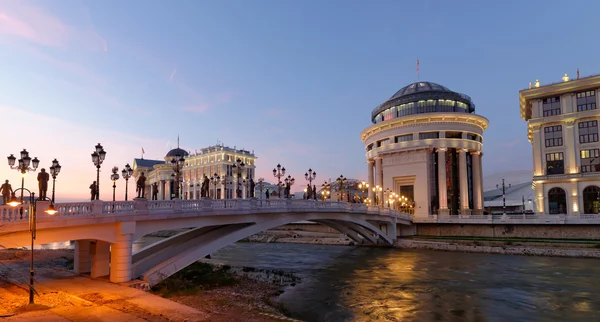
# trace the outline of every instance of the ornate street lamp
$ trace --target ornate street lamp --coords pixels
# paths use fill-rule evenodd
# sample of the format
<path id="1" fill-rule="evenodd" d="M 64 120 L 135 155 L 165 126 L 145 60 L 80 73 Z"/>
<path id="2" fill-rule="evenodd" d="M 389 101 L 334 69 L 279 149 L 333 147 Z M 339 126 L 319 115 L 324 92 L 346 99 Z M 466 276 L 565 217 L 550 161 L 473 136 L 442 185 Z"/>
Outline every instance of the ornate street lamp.
<path id="1" fill-rule="evenodd" d="M 309 184 L 312 188 L 312 182 L 316 177 L 316 172 L 312 172 L 314 171 L 310 168 L 309 168 L 308 172 L 305 173 L 305 178 L 308 182 L 309 180 Z M 309 197 L 308 199 L 310 199 Z"/>
<path id="2" fill-rule="evenodd" d="M 506 192 L 505 179 L 502 179 L 502 187 L 503 205 L 503 213 L 505 216 L 506 212 L 506 196 L 505 198 Z M 512 187 L 511 186 L 511 184 L 508 184 L 508 188 Z M 499 188 L 499 186 L 497 183 L 496 187 Z"/>
<path id="3" fill-rule="evenodd" d="M 50 173 L 53 179 L 52 188 L 52 203 L 56 202 L 55 201 L 55 184 L 56 176 L 60 173 L 61 167 L 61 166 L 57 160 L 58 159 L 54 159 L 52 162 L 52 166 L 50 166 L 49 171 L 50 169 Z"/>
<path id="4" fill-rule="evenodd" d="M 242 160 L 238 158 L 234 164 L 232 165 L 232 169 L 235 181 L 236 181 L 236 198 L 242 198 L 242 193 L 240 187 L 239 189 L 241 182 L 242 174 L 245 169 L 246 165 L 245 164 Z"/>
<path id="5" fill-rule="evenodd" d="M 262 177 L 258 179 L 257 184 L 258 187 L 260 192 L 260 199 L 262 199 L 262 195 L 264 184 L 264 177 L 263 179 Z"/>
<path id="6" fill-rule="evenodd" d="M 110 178 L 113 182 L 113 202 L 115 201 L 116 183 L 116 182 L 119 178 L 118 170 L 119 172 L 119 170 L 117 166 L 114 166 L 112 169 L 112 173 L 110 177 Z M 113 211 L 114 209 L 114 203 L 113 205 Z"/>
<path id="7" fill-rule="evenodd" d="M 106 151 L 105 151 L 100 143 L 98 143 L 95 147 L 95 151 L 91 154 L 92 160 L 97 169 L 96 191 L 96 200 L 99 200 L 99 173 L 101 166 L 101 165 L 105 159 L 106 153 Z"/>
<path id="8" fill-rule="evenodd" d="M 133 170 L 128 163 L 127 163 L 125 167 L 123 168 L 122 173 L 122 178 L 126 180 L 125 195 L 125 201 L 129 200 L 128 199 L 128 181 L 131 176 L 132 176 L 133 172 Z"/>
<path id="9" fill-rule="evenodd" d="M 330 187 L 331 187 L 329 183 L 325 182 L 321 186 L 321 193 L 323 200 L 324 201 L 330 197 Z"/>
<path id="10" fill-rule="evenodd" d="M 343 201 L 343 194 L 344 184 L 348 183 L 347 182 L 347 178 L 346 178 L 342 175 L 340 175 L 336 180 L 337 184 L 338 182 L 340 192 L 339 193 L 338 201 Z"/>
<path id="11" fill-rule="evenodd" d="M 18 159 L 18 164 L 19 165 L 15 166 L 16 157 L 13 156 L 13 154 L 7 157 L 9 166 L 12 169 L 19 171 L 22 175 L 21 193 L 20 198 L 20 202 L 23 203 L 23 199 L 24 179 L 26 173 L 31 171 L 35 171 L 39 165 L 39 160 L 35 156 L 33 160 L 29 157 L 29 153 L 24 149 L 20 153 L 20 159 Z M 23 207 L 20 210 L 20 217 L 22 220 L 23 214 Z"/>
<path id="12" fill-rule="evenodd" d="M 384 189 L 381 186 L 377 185 L 374 187 L 373 187 L 375 203 L 375 205 L 379 206 L 379 203 L 382 202 L 378 196 L 378 194 Z"/>
<path id="13" fill-rule="evenodd" d="M 180 194 L 181 174 L 181 169 L 183 168 L 185 160 L 184 159 L 183 155 L 179 154 L 180 149 L 179 151 L 178 149 L 175 155 L 170 161 L 171 164 L 173 168 L 174 173 L 170 176 L 174 177 L 175 181 L 174 188 L 175 186 L 175 191 L 174 196 L 171 197 L 174 198 L 180 198 Z"/>
<path id="14" fill-rule="evenodd" d="M 286 169 L 279 164 L 277 164 L 276 168 L 273 169 L 273 173 L 274 177 L 278 179 L 278 184 L 277 182 L 278 190 L 278 197 L 281 198 L 281 184 L 282 186 L 281 177 L 285 177 L 285 173 Z"/>
<path id="15" fill-rule="evenodd" d="M 23 203 L 22 198 L 20 202 L 15 196 L 16 191 L 21 190 L 21 196 L 23 195 L 23 191 L 27 191 L 29 194 L 28 214 L 29 220 L 29 227 L 31 235 L 30 262 L 30 269 L 29 292 L 29 304 L 34 304 L 34 296 L 35 292 L 34 285 L 34 242 L 36 238 L 36 207 L 37 201 L 42 200 L 47 200 L 51 202 L 49 207 L 45 212 L 53 216 L 56 212 L 54 205 L 51 199 L 46 197 L 36 200 L 34 196 L 35 194 L 29 190 L 25 188 L 20 188 L 13 191 L 11 199 L 8 203 L 10 206 L 15 207 Z"/>
<path id="16" fill-rule="evenodd" d="M 214 186 L 214 199 L 220 199 L 218 198 L 217 197 L 217 186 L 221 181 L 220 175 L 219 177 L 216 172 L 214 174 L 210 179 L 211 184 L 215 185 Z"/>
<path id="17" fill-rule="evenodd" d="M 295 179 L 289 175 L 288 176 L 284 181 L 286 185 L 286 188 L 289 184 L 290 188 L 290 192 L 291 190 L 291 186 L 295 183 Z M 290 198 L 290 193 L 288 190 L 288 193 L 287 198 Z"/>
<path id="18" fill-rule="evenodd" d="M 364 193 L 366 189 L 368 192 L 369 184 L 364 181 L 362 181 L 358 186 L 358 187 L 361 192 L 361 200 L 364 204 Z"/>

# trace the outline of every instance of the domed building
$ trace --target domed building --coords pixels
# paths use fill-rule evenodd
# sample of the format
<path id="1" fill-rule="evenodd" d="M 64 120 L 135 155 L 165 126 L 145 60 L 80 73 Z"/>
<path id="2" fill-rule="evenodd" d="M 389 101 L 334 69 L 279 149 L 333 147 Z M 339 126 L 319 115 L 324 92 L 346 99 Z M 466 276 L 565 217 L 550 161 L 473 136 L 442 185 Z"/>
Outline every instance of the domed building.
<path id="1" fill-rule="evenodd" d="M 380 205 L 387 203 L 388 197 L 392 193 L 405 197 L 416 216 L 427 216 L 433 214 L 448 215 L 462 215 L 481 214 L 483 207 L 482 167 L 481 163 L 483 134 L 489 123 L 485 117 L 475 114 L 475 106 L 470 97 L 464 94 L 452 91 L 446 87 L 432 82 L 416 82 L 400 89 L 389 99 L 374 109 L 371 116 L 372 125 L 361 132 L 361 139 L 365 144 L 368 167 L 369 199 Z"/>

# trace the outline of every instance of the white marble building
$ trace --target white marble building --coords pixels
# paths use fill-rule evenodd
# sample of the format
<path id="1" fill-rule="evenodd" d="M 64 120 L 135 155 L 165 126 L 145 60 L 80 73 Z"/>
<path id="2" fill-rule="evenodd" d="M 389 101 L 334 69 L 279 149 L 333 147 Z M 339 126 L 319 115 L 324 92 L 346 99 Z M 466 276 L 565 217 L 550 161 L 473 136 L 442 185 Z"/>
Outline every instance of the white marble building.
<path id="1" fill-rule="evenodd" d="M 414 202 L 414 216 L 426 216 L 432 214 L 470 215 L 482 213 L 483 205 L 482 170 L 482 145 L 483 133 L 488 125 L 488 120 L 484 117 L 474 114 L 475 106 L 469 96 L 451 90 L 438 84 L 427 82 L 417 82 L 402 88 L 388 100 L 373 110 L 371 120 L 373 124 L 361 132 L 361 138 L 366 147 L 366 157 L 368 165 L 368 182 L 371 188 L 379 185 L 383 189 L 375 195 L 373 188 L 369 190 L 369 200 L 385 200 L 386 189 L 406 197 Z"/>

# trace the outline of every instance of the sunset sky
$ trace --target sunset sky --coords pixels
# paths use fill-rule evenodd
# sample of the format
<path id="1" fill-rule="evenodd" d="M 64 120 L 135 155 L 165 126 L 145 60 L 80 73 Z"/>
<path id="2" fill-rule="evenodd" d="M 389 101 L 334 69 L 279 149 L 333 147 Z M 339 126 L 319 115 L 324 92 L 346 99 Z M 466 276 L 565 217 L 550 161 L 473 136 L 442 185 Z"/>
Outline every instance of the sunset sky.
<path id="1" fill-rule="evenodd" d="M 370 111 L 407 84 L 417 81 L 415 62 L 420 59 L 420 80 L 435 82 L 473 97 L 477 112 L 491 120 L 484 137 L 484 174 L 532 168 L 531 149 L 526 133 L 526 124 L 519 116 L 518 91 L 539 78 L 542 84 L 559 81 L 565 72 L 574 77 L 578 67 L 582 76 L 600 73 L 597 34 L 600 2 L 586 1 L 266 1 L 69 1 L 65 0 L 23 1 L 1 0 L 0 5 L 0 109 L 2 134 L 0 180 L 10 179 L 14 189 L 20 186 L 20 173 L 9 169 L 5 158 L 26 148 L 47 169 L 56 157 L 63 168 L 56 185 L 58 201 L 84 199 L 89 195 L 88 185 L 97 177 L 90 155 L 99 141 L 108 153 L 101 172 L 101 199 L 112 199 L 110 168 L 131 163 L 145 148 L 147 159 L 162 159 L 180 135 L 182 148 L 192 151 L 218 142 L 256 152 L 258 175 L 272 181 L 272 168 L 280 162 L 298 181 L 310 167 L 318 173 L 317 182 L 342 175 L 366 180 L 365 150 L 358 134 L 370 124 Z M 36 175 L 27 174 L 24 185 L 37 192 Z M 116 198 L 123 199 L 124 181 L 119 179 Z"/>

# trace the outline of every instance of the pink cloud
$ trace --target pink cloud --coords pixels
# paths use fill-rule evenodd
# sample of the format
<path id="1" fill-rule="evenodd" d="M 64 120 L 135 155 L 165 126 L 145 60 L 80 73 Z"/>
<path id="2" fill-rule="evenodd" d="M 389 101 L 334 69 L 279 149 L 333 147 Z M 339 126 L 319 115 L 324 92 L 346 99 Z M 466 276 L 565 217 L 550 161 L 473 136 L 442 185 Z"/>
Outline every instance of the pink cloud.
<path id="1" fill-rule="evenodd" d="M 169 78 L 169 82 L 172 82 L 176 74 L 177 70 L 178 69 L 174 68 L 171 73 L 170 77 Z"/>
<path id="2" fill-rule="evenodd" d="M 65 23 L 59 18 L 39 7 L 28 4 L 22 1 L 2 1 L 0 4 L 0 34 L 6 35 L 18 38 L 23 38 L 33 43 L 44 46 L 64 48 L 71 47 L 78 47 L 87 50 L 108 52 L 108 48 L 106 40 L 101 37 L 93 28 L 90 23 L 88 26 L 80 27 L 70 26 Z"/>
<path id="3" fill-rule="evenodd" d="M 197 105 L 184 106 L 182 110 L 196 113 L 202 113 L 208 110 L 209 108 L 209 106 L 204 104 L 199 104 Z"/>

